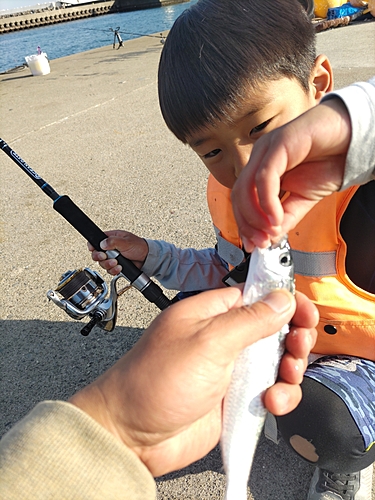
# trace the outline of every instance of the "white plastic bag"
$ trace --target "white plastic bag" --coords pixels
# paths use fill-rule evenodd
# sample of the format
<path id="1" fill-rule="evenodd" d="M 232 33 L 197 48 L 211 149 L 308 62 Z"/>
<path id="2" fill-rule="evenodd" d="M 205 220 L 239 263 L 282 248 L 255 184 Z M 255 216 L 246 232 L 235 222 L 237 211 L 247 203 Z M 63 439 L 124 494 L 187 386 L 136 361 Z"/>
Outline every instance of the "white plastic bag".
<path id="1" fill-rule="evenodd" d="M 45 75 L 50 73 L 50 67 L 48 59 L 46 53 L 42 52 L 38 54 L 25 57 L 26 62 L 33 76 L 38 76 Z"/>

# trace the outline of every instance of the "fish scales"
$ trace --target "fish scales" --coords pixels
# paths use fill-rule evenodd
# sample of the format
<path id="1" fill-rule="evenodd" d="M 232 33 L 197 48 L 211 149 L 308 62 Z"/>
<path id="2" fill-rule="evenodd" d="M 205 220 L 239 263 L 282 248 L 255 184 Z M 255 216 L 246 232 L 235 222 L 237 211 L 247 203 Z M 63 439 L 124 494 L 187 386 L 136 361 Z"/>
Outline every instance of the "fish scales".
<path id="1" fill-rule="evenodd" d="M 280 331 L 247 347 L 240 353 L 235 363 L 230 384 L 224 403 L 223 427 L 221 439 L 221 446 L 225 471 L 227 477 L 226 500 L 247 500 L 247 484 L 257 444 L 263 428 L 267 411 L 263 405 L 262 398 L 264 391 L 275 382 L 281 357 L 283 353 L 285 337 L 289 330 L 289 326 L 285 325 Z M 281 240 L 265 249 L 255 248 L 252 254 L 243 295 L 244 304 L 250 305 L 264 297 L 273 290 L 284 287 L 294 294 L 294 272 L 290 249 L 286 235 Z"/>

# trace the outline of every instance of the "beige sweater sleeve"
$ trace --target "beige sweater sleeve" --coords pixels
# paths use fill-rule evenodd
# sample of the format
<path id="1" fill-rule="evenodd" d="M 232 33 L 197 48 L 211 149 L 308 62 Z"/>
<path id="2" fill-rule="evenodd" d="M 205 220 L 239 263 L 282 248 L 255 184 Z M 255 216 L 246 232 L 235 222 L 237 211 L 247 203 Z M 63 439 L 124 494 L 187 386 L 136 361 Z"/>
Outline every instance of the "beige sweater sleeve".
<path id="1" fill-rule="evenodd" d="M 156 488 L 152 475 L 136 455 L 90 417 L 73 405 L 60 401 L 46 401 L 39 404 L 4 436 L 0 443 L 0 496 L 1 500 L 40 499 L 65 499 L 106 500 L 110 499 L 147 500 L 156 499 Z"/>

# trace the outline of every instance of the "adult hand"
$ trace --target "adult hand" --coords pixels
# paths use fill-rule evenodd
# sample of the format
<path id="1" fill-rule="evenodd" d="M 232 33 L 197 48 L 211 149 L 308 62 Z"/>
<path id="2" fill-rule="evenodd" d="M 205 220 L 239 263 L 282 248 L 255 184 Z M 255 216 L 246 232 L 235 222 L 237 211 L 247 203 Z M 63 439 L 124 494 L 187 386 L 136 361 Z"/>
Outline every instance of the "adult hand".
<path id="1" fill-rule="evenodd" d="M 332 98 L 311 109 L 289 123 L 262 136 L 255 144 L 248 164 L 239 176 L 232 193 L 233 206 L 240 233 L 247 251 L 252 251 L 254 246 L 265 247 L 273 240 L 293 229 L 309 210 L 323 198 L 338 190 L 342 184 L 346 155 L 349 146 L 351 135 L 350 119 L 345 106 L 339 98 Z M 281 201 L 279 194 L 287 191 L 290 195 Z"/>
<path id="2" fill-rule="evenodd" d="M 234 362 L 241 350 L 258 340 L 276 332 L 293 317 L 291 330 L 286 340 L 286 352 L 281 361 L 278 382 L 267 391 L 264 402 L 267 408 L 276 414 L 284 414 L 295 408 L 301 399 L 300 385 L 307 362 L 307 356 L 316 339 L 315 327 L 318 321 L 318 314 L 314 305 L 303 295 L 297 294 L 296 299 L 286 290 L 276 291 L 251 306 L 242 306 L 242 292 L 235 287 L 206 292 L 177 303 L 161 313 L 144 333 L 135 346 L 109 370 L 93 383 L 75 395 L 70 401 L 82 409 L 136 453 L 155 477 L 183 467 L 205 456 L 219 441 L 222 424 L 222 405 L 230 380 Z"/>
<path id="3" fill-rule="evenodd" d="M 129 232 L 120 230 L 112 230 L 105 233 L 109 237 L 101 242 L 102 253 L 98 251 L 89 243 L 87 244 L 90 252 L 92 252 L 92 260 L 99 262 L 100 266 L 110 274 L 114 276 L 120 273 L 122 269 L 121 265 L 118 264 L 117 260 L 112 258 L 108 259 L 107 255 L 104 251 L 111 250 L 117 250 L 126 258 L 130 260 L 139 268 L 141 268 L 148 254 L 148 246 L 145 240 Z"/>

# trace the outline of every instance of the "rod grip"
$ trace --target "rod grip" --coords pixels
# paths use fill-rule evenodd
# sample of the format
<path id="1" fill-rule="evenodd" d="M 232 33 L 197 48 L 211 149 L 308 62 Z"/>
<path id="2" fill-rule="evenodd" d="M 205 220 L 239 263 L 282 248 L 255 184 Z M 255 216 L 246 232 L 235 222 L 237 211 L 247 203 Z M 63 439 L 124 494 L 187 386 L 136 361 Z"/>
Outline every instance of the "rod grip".
<path id="1" fill-rule="evenodd" d="M 64 195 L 54 201 L 53 208 L 69 222 L 85 239 L 91 243 L 96 250 L 103 251 L 100 246 L 101 241 L 107 238 L 107 236 L 68 196 Z M 160 287 L 152 281 L 139 269 L 135 265 L 132 261 L 119 254 L 116 259 L 122 267 L 122 272 L 129 281 L 131 283 L 135 282 L 142 274 L 143 278 L 147 278 L 147 282 L 143 289 L 139 289 L 144 296 L 162 310 L 169 306 L 171 302 L 163 293 Z"/>

